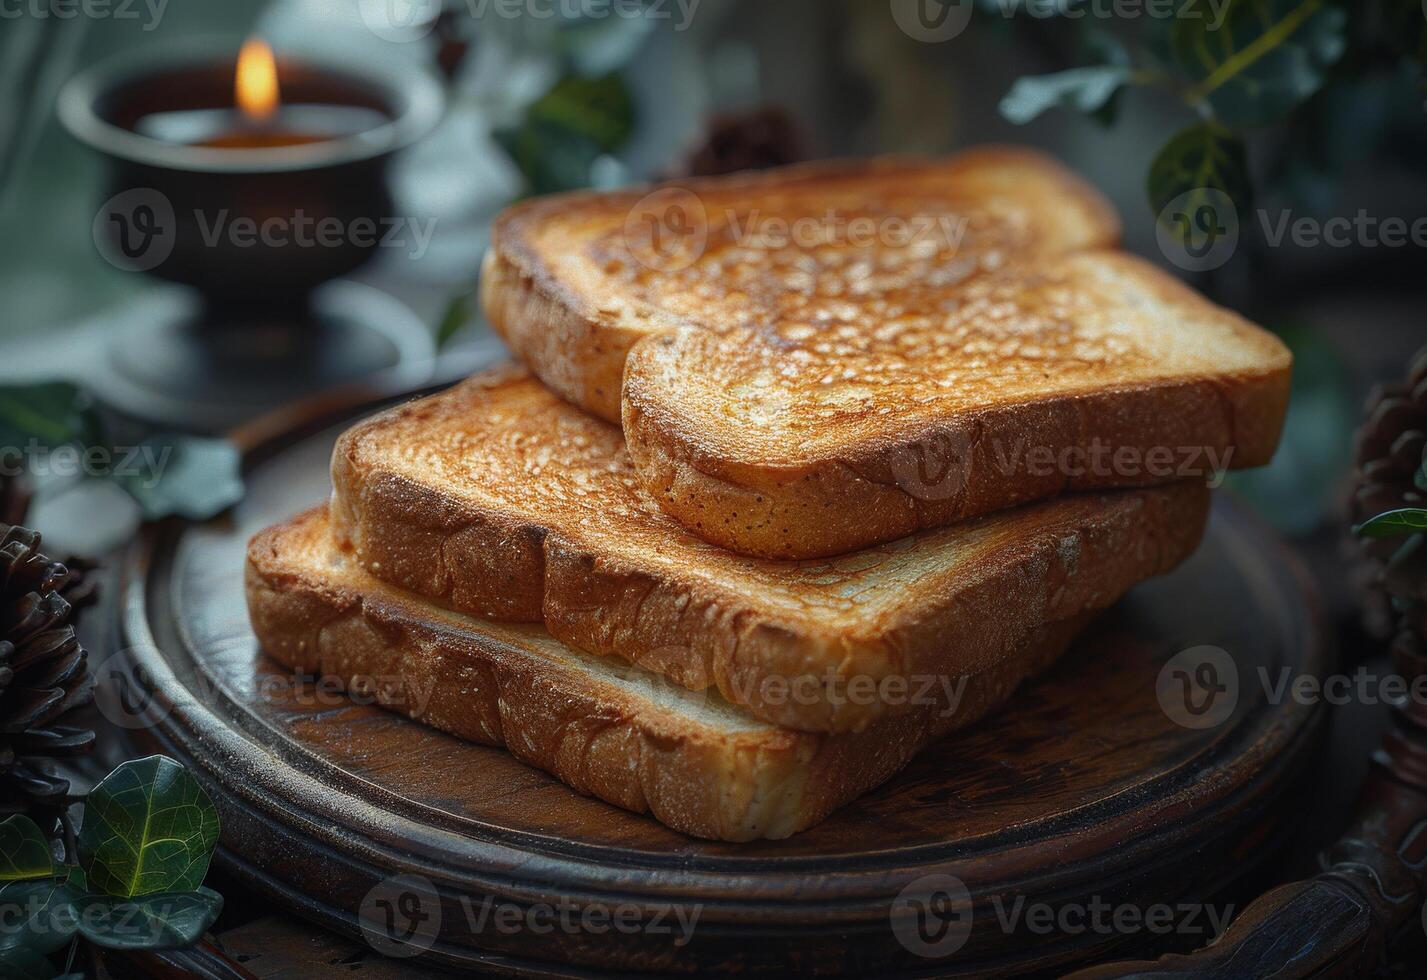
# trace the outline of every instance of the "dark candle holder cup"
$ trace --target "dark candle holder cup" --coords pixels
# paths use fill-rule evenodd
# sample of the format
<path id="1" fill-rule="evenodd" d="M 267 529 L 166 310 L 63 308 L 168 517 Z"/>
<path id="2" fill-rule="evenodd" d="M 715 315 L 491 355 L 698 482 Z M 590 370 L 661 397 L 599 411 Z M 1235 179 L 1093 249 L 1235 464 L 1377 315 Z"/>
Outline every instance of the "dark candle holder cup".
<path id="1" fill-rule="evenodd" d="M 358 70 L 312 55 L 277 60 L 282 103 L 368 109 L 377 126 L 294 145 L 230 147 L 164 141 L 140 132 L 141 121 L 158 113 L 231 109 L 237 43 L 165 56 L 142 50 L 96 66 L 72 79 L 59 94 L 59 118 L 74 136 L 109 162 L 107 200 L 94 221 L 95 245 L 113 265 L 191 287 L 198 296 L 172 295 L 115 328 L 111 372 L 96 383 L 102 395 L 133 414 L 202 429 L 222 429 L 305 393 L 431 353 L 428 329 L 408 309 L 385 294 L 354 282 L 332 282 L 372 259 L 395 215 L 387 171 L 391 156 L 428 132 L 440 118 L 444 99 L 437 81 L 419 69 L 365 64 Z"/>

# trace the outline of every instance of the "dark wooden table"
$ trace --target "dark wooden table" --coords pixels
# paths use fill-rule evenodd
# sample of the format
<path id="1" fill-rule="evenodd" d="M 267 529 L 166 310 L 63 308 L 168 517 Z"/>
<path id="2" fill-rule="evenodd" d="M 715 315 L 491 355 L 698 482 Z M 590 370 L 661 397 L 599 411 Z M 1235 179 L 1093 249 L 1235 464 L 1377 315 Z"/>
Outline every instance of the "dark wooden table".
<path id="1" fill-rule="evenodd" d="M 1368 771 L 1370 754 L 1388 724 L 1388 713 L 1380 706 L 1352 703 L 1324 711 L 1328 734 L 1326 751 L 1306 764 L 1307 795 L 1293 799 L 1294 808 L 1287 817 L 1280 812 L 1275 839 L 1284 845 L 1249 876 L 1240 876 L 1234 898 L 1241 905 L 1270 884 L 1313 874 L 1317 869 L 1316 854 L 1330 845 L 1348 822 L 1358 790 Z M 375 955 L 369 947 L 301 924 L 289 915 L 273 914 L 271 902 L 260 892 L 219 871 L 217 885 L 228 897 L 228 908 L 216 931 L 218 942 L 233 960 L 242 960 L 254 975 L 334 976 L 362 972 L 379 977 L 389 974 L 412 976 L 409 961 L 394 964 Z M 1316 630 L 1320 640 L 1340 640 L 1352 664 L 1364 658 L 1382 673 L 1391 668 L 1372 643 L 1357 632 L 1350 608 L 1341 600 L 1347 591 L 1338 578 L 1342 568 L 1335 558 L 1337 541 L 1326 536 L 1299 549 L 1324 580 L 1320 587 L 1338 600 L 1327 627 Z M 869 828 L 894 820 L 907 804 L 893 800 L 886 812 L 873 818 Z M 1156 955 L 1176 945 L 1172 943 L 1131 950 L 1137 955 Z M 90 638 L 100 648 L 114 648 L 114 638 Z M 254 438 L 264 443 L 280 431 L 270 428 Z M 1401 944 L 1410 959 L 1413 937 L 1408 935 Z M 307 501 L 292 501 L 292 510 Z M 926 772 L 912 781 L 927 779 Z"/>

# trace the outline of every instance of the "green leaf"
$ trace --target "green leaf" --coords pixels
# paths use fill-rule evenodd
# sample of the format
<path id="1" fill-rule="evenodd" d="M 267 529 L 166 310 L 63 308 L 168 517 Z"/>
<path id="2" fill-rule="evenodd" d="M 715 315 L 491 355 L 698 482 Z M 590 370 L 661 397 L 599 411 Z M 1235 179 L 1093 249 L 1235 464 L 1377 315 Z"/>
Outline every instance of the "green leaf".
<path id="1" fill-rule="evenodd" d="M 1002 116 L 1012 123 L 1021 124 L 1027 123 L 1052 107 L 1061 106 L 1092 114 L 1102 109 L 1116 92 L 1128 80 L 1130 68 L 1116 64 L 1077 68 L 1047 75 L 1023 77 L 1017 80 L 998 106 Z"/>
<path id="2" fill-rule="evenodd" d="M 470 308 L 473 293 L 463 292 L 452 298 L 442 316 L 437 329 L 435 343 L 438 351 L 442 350 L 454 335 L 469 321 L 471 313 Z"/>
<path id="3" fill-rule="evenodd" d="M 123 902 L 104 896 L 86 896 L 79 901 L 79 931 L 84 938 L 103 948 L 127 950 L 165 950 L 186 947 L 199 940 L 221 913 L 224 901 L 219 894 L 207 888 L 199 888 L 193 891 L 161 893 Z"/>
<path id="4" fill-rule="evenodd" d="M 1427 509 L 1419 508 L 1402 508 L 1380 514 L 1354 527 L 1354 533 L 1367 538 L 1385 538 L 1427 531 Z"/>
<path id="5" fill-rule="evenodd" d="M 614 152 L 628 140 L 633 128 L 633 104 L 628 89 L 618 74 L 608 74 L 593 79 L 573 75 L 563 78 L 528 108 L 520 127 L 497 130 L 493 135 L 525 176 L 531 193 L 539 194 L 588 186 L 592 164 L 603 154 Z"/>
<path id="6" fill-rule="evenodd" d="M 613 73 L 593 78 L 570 76 L 562 79 L 530 107 L 527 117 L 543 122 L 556 124 L 587 137 L 606 152 L 613 152 L 624 144 L 632 133 L 633 117 L 633 103 L 626 85 L 618 74 Z"/>
<path id="7" fill-rule="evenodd" d="M 47 382 L 0 386 L 0 448 L 21 450 L 33 440 L 42 446 L 51 448 L 73 442 L 82 442 L 89 433 L 91 422 L 89 399 L 76 385 L 66 382 Z"/>
<path id="8" fill-rule="evenodd" d="M 58 972 L 45 956 L 26 947 L 17 947 L 0 951 L 0 976 L 8 980 L 54 980 Z"/>
<path id="9" fill-rule="evenodd" d="M 177 515 L 193 520 L 203 520 L 216 515 L 242 498 L 244 489 L 240 471 L 240 455 L 235 446 L 226 440 L 166 434 L 143 440 L 127 458 L 116 457 L 115 480 L 139 505 L 145 519 L 152 520 Z"/>
<path id="10" fill-rule="evenodd" d="M 1260 126 L 1277 121 L 1323 85 L 1327 69 L 1338 60 L 1347 45 L 1344 34 L 1347 12 L 1322 0 L 1189 0 L 1178 12 L 1169 32 L 1172 58 L 1193 84 L 1186 96 L 1192 101 L 1207 99 L 1219 118 L 1230 125 Z"/>
<path id="11" fill-rule="evenodd" d="M 27 815 L 15 814 L 0 822 L 0 881 L 12 881 L 46 877 L 56 874 L 56 869 L 50 845 L 39 827 Z"/>
<path id="12" fill-rule="evenodd" d="M 67 945 L 77 930 L 76 903 L 81 895 L 62 877 L 52 877 L 36 881 L 13 881 L 0 888 L 0 951 L 22 947 L 46 955 Z"/>
<path id="13" fill-rule="evenodd" d="M 78 840 L 79 862 L 92 890 L 124 899 L 164 892 L 194 891 L 204 879 L 219 832 L 219 819 L 211 800 L 196 779 L 181 764 L 160 755 L 121 764 L 88 794 Z"/>
<path id="14" fill-rule="evenodd" d="M 1215 123 L 1201 123 L 1183 130 L 1169 140 L 1151 164 L 1148 181 L 1148 193 L 1152 207 L 1167 227 L 1172 215 L 1165 214 L 1167 206 L 1182 195 L 1191 195 L 1183 211 L 1192 215 L 1210 190 L 1224 193 L 1242 214 L 1252 203 L 1252 187 L 1247 168 L 1247 158 L 1244 144 L 1225 128 Z M 1176 227 L 1176 233 L 1183 234 L 1184 230 Z"/>

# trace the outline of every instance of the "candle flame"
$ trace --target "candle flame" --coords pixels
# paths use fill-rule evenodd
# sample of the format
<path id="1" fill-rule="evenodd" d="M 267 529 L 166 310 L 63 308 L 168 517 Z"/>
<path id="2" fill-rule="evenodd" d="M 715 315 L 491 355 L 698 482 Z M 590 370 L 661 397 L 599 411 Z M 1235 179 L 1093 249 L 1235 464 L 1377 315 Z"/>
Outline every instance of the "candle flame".
<path id="1" fill-rule="evenodd" d="M 272 48 L 260 38 L 251 36 L 242 46 L 238 56 L 235 83 L 236 102 L 243 114 L 250 119 L 261 120 L 271 117 L 277 109 L 280 99 L 277 70 Z"/>

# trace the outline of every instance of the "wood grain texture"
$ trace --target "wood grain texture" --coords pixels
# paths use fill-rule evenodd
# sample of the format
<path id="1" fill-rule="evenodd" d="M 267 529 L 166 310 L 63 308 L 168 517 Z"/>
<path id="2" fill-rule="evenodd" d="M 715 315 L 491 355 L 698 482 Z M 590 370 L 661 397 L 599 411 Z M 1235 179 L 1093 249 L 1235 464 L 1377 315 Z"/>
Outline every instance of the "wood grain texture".
<path id="1" fill-rule="evenodd" d="M 1016 901 L 1150 903 L 1205 900 L 1267 859 L 1282 828 L 1287 791 L 1312 756 L 1322 712 L 1290 701 L 1272 704 L 1255 678 L 1258 668 L 1322 675 L 1328 667 L 1314 615 L 1288 557 L 1258 525 L 1221 501 L 1201 551 L 1175 574 L 1138 588 L 1074 646 L 1056 669 L 1018 694 L 1003 713 L 965 734 L 932 747 L 884 786 L 789 840 L 737 845 L 697 841 L 573 792 L 498 750 L 468 744 L 382 711 L 290 682 L 279 665 L 257 649 L 242 606 L 242 558 L 248 534 L 322 497 L 335 428 L 295 441 L 275 440 L 253 447 L 249 497 L 229 518 L 198 527 L 162 527 L 135 551 L 129 568 L 125 625 L 135 693 L 146 692 L 156 723 L 145 736 L 194 768 L 219 804 L 223 819 L 220 859 L 233 873 L 299 914 L 353 936 L 363 935 L 357 913 L 376 885 L 400 873 L 429 881 L 441 919 L 424 961 L 511 975 L 686 974 L 696 972 L 984 975 L 1060 969 L 1136 948 L 1143 937 L 1094 933 L 1037 935 L 1000 927 L 992 904 Z M 1160 668 L 1175 653 L 1205 643 L 1232 652 L 1244 682 L 1234 715 L 1219 727 L 1193 731 L 1168 719 L 1155 694 Z M 973 927 L 965 946 L 948 959 L 923 960 L 898 942 L 889 912 L 902 889 L 932 873 L 963 880 L 974 899 Z M 643 927 L 698 910 L 697 927 L 682 945 L 677 931 L 500 930 L 467 917 L 467 909 L 506 905 L 518 911 L 567 900 L 580 909 L 630 907 Z"/>

